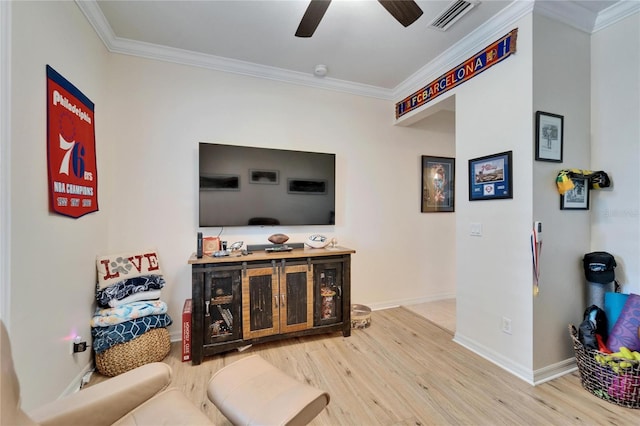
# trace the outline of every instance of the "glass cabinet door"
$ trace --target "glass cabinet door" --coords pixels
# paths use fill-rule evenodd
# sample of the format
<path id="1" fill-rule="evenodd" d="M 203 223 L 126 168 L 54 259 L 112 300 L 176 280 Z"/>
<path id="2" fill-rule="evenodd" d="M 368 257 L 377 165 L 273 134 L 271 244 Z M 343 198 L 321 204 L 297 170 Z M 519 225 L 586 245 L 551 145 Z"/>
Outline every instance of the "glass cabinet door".
<path id="1" fill-rule="evenodd" d="M 240 296 L 241 274 L 240 268 L 235 270 L 211 271 L 205 273 L 204 298 L 204 345 L 242 338 L 241 337 L 240 318 Z"/>
<path id="2" fill-rule="evenodd" d="M 315 286 L 315 306 L 314 321 L 315 325 L 324 325 L 336 323 L 342 321 L 343 274 L 343 264 L 340 262 L 331 262 L 329 263 L 318 263 L 314 264 Z"/>

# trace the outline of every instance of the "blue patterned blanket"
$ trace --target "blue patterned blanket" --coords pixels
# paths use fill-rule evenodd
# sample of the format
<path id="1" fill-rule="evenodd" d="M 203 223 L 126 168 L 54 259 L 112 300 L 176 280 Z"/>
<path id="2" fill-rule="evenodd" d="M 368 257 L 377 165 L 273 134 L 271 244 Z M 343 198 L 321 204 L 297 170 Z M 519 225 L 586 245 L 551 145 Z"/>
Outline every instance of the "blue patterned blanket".
<path id="1" fill-rule="evenodd" d="M 95 327 L 90 330 L 93 337 L 93 347 L 96 353 L 100 353 L 119 343 L 125 343 L 143 334 L 152 329 L 166 327 L 172 324 L 172 320 L 168 314 L 162 314 L 158 315 L 151 315 L 117 324 L 106 327 Z"/>
<path id="2" fill-rule="evenodd" d="M 127 279 L 116 283 L 97 291 L 96 298 L 99 306 L 104 307 L 110 307 L 109 301 L 115 300 L 123 299 L 133 294 L 150 290 L 160 290 L 165 284 L 165 279 L 160 275 L 147 275 L 139 277 Z"/>
<path id="3" fill-rule="evenodd" d="M 91 327 L 105 327 L 121 323 L 138 318 L 150 315 L 157 315 L 166 313 L 168 308 L 166 303 L 160 300 L 148 300 L 146 301 L 134 302 L 112 308 L 97 308 L 90 323 Z"/>

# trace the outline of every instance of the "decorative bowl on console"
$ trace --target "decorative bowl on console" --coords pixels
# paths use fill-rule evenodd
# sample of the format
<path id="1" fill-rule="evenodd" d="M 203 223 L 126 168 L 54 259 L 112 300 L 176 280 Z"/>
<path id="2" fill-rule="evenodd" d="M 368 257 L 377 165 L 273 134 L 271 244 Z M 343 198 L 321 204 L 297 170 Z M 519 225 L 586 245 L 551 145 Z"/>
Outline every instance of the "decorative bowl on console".
<path id="1" fill-rule="evenodd" d="M 269 235 L 268 241 L 269 241 L 274 244 L 283 244 L 289 240 L 289 237 L 286 235 L 281 233 L 277 233 L 270 236 Z"/>
<path id="2" fill-rule="evenodd" d="M 328 238 L 326 236 L 318 234 L 314 234 L 309 236 L 307 240 L 305 242 L 306 245 L 312 248 L 323 248 L 327 246 L 330 242 Z"/>

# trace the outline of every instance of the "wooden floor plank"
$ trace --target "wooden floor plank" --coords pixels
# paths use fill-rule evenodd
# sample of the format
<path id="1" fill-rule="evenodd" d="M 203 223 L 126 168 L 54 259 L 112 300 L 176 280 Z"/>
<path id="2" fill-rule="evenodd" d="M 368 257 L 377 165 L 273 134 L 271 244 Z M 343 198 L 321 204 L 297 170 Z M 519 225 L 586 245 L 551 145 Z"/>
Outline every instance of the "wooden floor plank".
<path id="1" fill-rule="evenodd" d="M 309 336 L 256 345 L 242 352 L 235 351 L 206 358 L 202 364 L 195 366 L 188 362 L 181 362 L 180 343 L 174 343 L 170 353 L 164 361 L 174 369 L 173 384 L 179 388 L 218 425 L 231 425 L 206 398 L 206 385 L 214 372 L 226 365 L 251 354 L 259 354 L 291 376 L 329 392 L 331 399 L 330 405 L 311 422 L 313 426 L 368 425 L 569 425 L 640 425 L 640 411 L 617 406 L 595 397 L 582 388 L 577 372 L 534 387 L 454 342 L 450 332 L 404 307 L 372 312 L 372 325 L 365 329 L 353 329 L 351 337 L 345 338 L 339 333 L 326 336 Z M 91 385 L 107 379 L 95 373 L 90 381 Z"/>

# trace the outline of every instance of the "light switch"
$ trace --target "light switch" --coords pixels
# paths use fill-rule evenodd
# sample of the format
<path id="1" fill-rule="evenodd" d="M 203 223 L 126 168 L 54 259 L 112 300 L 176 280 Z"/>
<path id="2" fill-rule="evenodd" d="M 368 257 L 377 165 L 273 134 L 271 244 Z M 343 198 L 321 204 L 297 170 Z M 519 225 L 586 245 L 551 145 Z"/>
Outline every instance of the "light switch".
<path id="1" fill-rule="evenodd" d="M 470 235 L 473 236 L 482 236 L 482 224 L 480 223 L 471 223 L 470 230 Z"/>

